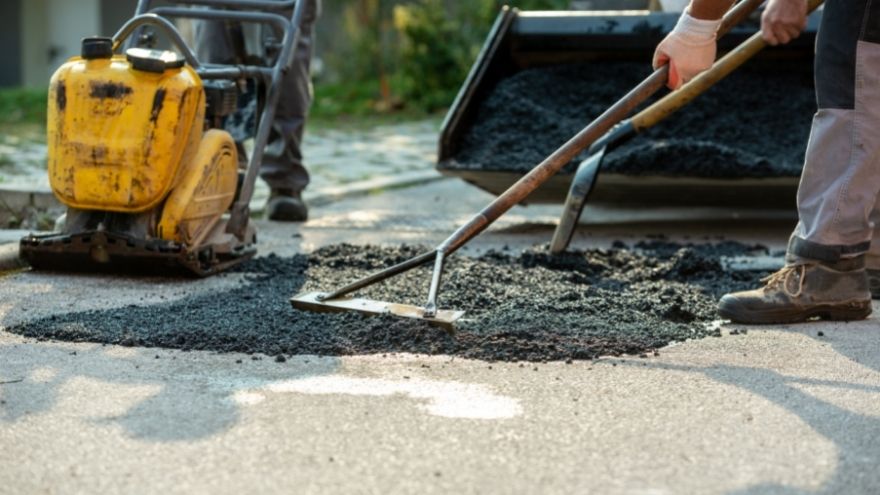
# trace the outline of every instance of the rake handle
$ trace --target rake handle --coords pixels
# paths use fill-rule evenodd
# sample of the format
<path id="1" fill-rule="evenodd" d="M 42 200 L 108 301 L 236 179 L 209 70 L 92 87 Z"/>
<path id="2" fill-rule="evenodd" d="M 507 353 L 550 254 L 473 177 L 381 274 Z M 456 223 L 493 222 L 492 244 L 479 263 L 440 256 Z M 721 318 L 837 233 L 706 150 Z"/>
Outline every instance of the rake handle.
<path id="1" fill-rule="evenodd" d="M 331 293 L 319 296 L 318 301 L 327 301 L 337 299 L 433 261 L 435 265 L 426 313 L 431 316 L 436 310 L 436 302 L 445 258 L 453 253 L 479 234 L 514 206 L 520 203 L 536 189 L 584 150 L 601 138 L 612 128 L 628 117 L 634 110 L 664 87 L 668 79 L 668 65 L 658 69 L 569 141 L 456 231 L 434 250 L 354 282 Z M 764 0 L 741 0 L 726 14 L 718 33 L 720 38 L 745 19 L 761 5 Z"/>
<path id="2" fill-rule="evenodd" d="M 664 87 L 668 79 L 668 66 L 663 66 L 655 71 L 641 83 L 608 109 L 574 137 L 533 169 L 460 228 L 438 247 L 438 251 L 450 254 L 456 251 L 473 238 L 478 235 L 514 206 L 520 203 L 585 149 L 589 147 L 616 125 L 625 119 L 634 110 Z M 720 38 L 745 19 L 762 4 L 764 0 L 744 0 L 737 4 L 725 15 L 718 34 Z"/>

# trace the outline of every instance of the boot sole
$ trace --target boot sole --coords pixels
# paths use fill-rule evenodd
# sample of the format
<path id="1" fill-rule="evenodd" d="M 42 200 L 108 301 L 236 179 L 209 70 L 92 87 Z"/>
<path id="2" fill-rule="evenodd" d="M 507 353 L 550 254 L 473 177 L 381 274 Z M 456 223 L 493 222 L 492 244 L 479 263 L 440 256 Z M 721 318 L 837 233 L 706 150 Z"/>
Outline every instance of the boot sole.
<path id="1" fill-rule="evenodd" d="M 821 305 L 801 310 L 772 310 L 758 311 L 739 308 L 730 308 L 720 307 L 719 312 L 722 318 L 730 320 L 735 323 L 744 324 L 785 324 L 802 323 L 815 318 L 825 321 L 855 321 L 867 319 L 872 313 L 873 309 L 870 300 L 863 303 L 851 304 L 845 306 L 837 305 Z"/>

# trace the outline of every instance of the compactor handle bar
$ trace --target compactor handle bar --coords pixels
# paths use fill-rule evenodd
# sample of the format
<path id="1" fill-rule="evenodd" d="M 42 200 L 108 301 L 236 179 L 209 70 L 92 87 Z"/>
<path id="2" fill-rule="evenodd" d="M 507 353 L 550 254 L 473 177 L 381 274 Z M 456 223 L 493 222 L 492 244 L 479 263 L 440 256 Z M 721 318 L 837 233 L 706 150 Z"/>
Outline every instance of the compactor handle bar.
<path id="1" fill-rule="evenodd" d="M 186 43 L 179 31 L 170 21 L 155 14 L 142 14 L 131 19 L 114 35 L 113 42 L 113 51 L 116 52 L 120 50 L 122 46 L 132 35 L 136 31 L 145 26 L 151 26 L 159 29 L 168 37 L 171 42 L 180 52 L 184 57 L 189 65 L 198 72 L 202 70 L 202 66 L 196 56 Z"/>
<path id="2" fill-rule="evenodd" d="M 272 23 L 273 27 L 279 27 L 285 30 L 289 23 L 283 17 L 273 14 L 260 14 L 188 9 L 159 8 L 149 13 L 140 15 L 127 22 L 117 33 L 114 37 L 114 51 L 120 50 L 125 42 L 131 40 L 132 36 L 143 27 L 148 26 L 161 30 L 178 51 L 183 55 L 189 65 L 195 69 L 203 79 L 222 79 L 259 78 L 269 81 L 273 72 L 273 68 L 257 66 L 239 66 L 202 64 L 187 44 L 174 24 L 165 17 L 182 17 L 205 20 L 238 20 L 244 22 L 261 22 Z M 288 63 L 281 70 L 286 70 Z"/>

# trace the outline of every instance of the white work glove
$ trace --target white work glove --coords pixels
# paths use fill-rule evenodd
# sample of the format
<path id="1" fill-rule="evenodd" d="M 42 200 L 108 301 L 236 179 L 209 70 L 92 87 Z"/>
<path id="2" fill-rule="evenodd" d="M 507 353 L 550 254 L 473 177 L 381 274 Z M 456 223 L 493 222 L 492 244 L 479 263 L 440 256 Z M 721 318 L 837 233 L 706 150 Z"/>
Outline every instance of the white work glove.
<path id="1" fill-rule="evenodd" d="M 717 50 L 716 37 L 722 20 L 702 20 L 694 18 L 686 11 L 681 16 L 675 28 L 658 46 L 654 55 L 653 66 L 655 70 L 669 63 L 669 73 L 668 84 L 669 88 L 675 90 L 712 66 L 715 61 Z"/>

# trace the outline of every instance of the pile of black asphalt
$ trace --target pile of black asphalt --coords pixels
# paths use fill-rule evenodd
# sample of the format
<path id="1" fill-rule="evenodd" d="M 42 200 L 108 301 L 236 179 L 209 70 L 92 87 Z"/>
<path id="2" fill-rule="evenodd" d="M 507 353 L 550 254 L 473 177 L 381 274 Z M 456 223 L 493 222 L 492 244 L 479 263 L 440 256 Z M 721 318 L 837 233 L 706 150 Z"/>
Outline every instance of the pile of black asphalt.
<path id="1" fill-rule="evenodd" d="M 816 107 L 810 64 L 781 65 L 772 69 L 748 64 L 689 105 L 652 129 L 626 143 L 606 157 L 604 172 L 636 176 L 681 176 L 705 178 L 746 178 L 795 177 L 800 175 L 811 123 Z M 440 164 L 440 169 L 526 172 L 539 163 L 650 73 L 649 65 L 629 62 L 606 62 L 527 69 L 501 81 L 491 93 L 480 102 L 475 119 L 465 132 L 458 151 L 452 159 Z M 562 171 L 570 174 L 587 155 L 583 153 Z"/>
<path id="2" fill-rule="evenodd" d="M 309 255 L 262 257 L 240 267 L 247 281 L 240 288 L 159 304 L 143 305 L 54 316 L 13 326 L 6 330 L 37 339 L 114 344 L 131 346 L 261 354 L 272 356 L 307 355 L 333 356 L 390 353 L 440 354 L 495 361 L 585 360 L 605 356 L 646 354 L 672 343 L 718 335 L 716 301 L 725 292 L 753 287 L 765 273 L 723 270 L 722 256 L 748 256 L 766 254 L 766 248 L 727 242 L 711 245 L 683 245 L 656 241 L 629 246 L 617 243 L 613 249 L 580 251 L 553 257 L 541 246 L 516 255 L 493 251 L 478 258 L 454 257 L 450 262 L 441 295 L 442 307 L 468 311 L 453 333 L 416 320 L 348 314 L 319 314 L 295 311 L 288 301 L 292 295 L 309 290 L 328 290 L 373 271 L 395 264 L 422 251 L 416 247 L 385 248 L 344 245 L 329 246 Z M 358 295 L 387 301 L 420 304 L 426 295 L 430 272 L 426 267 L 365 291 Z"/>

